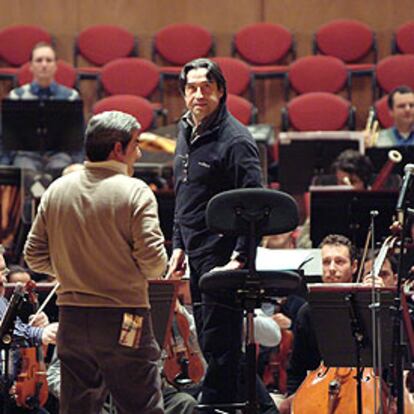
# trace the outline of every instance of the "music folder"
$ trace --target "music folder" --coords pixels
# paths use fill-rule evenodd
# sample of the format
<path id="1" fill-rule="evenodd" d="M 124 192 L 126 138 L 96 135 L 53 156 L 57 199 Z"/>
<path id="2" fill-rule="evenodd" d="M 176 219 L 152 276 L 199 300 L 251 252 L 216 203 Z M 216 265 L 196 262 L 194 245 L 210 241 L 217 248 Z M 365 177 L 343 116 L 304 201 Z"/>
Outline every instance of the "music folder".
<path id="1" fill-rule="evenodd" d="M 2 137 L 4 149 L 8 151 L 20 150 L 25 151 L 76 151 L 81 149 L 83 145 L 84 120 L 83 119 L 83 104 L 81 100 L 70 101 L 56 100 L 16 100 L 6 99 L 2 101 Z"/>
<path id="2" fill-rule="evenodd" d="M 363 247 L 371 220 L 370 211 L 377 211 L 378 214 L 375 219 L 375 242 L 381 242 L 389 233 L 389 227 L 393 221 L 393 217 L 398 196 L 398 193 L 393 191 L 358 191 L 351 188 L 346 189 L 338 186 L 310 187 L 311 211 L 310 225 L 311 223 L 310 235 L 313 246 L 318 246 L 326 235 L 334 233 L 342 234 L 348 237 L 355 246 L 359 248 Z"/>
<path id="3" fill-rule="evenodd" d="M 356 366 L 356 343 L 353 335 L 351 321 L 351 303 L 349 299 L 351 296 L 354 308 L 364 339 L 361 351 L 361 367 L 372 367 L 373 359 L 372 314 L 370 306 L 372 302 L 371 286 L 359 284 L 329 284 L 324 283 L 310 285 L 308 299 L 311 310 L 311 318 L 315 331 L 321 356 L 326 366 L 334 366 L 349 367 Z M 378 312 L 381 335 L 382 362 L 384 367 L 388 366 L 392 357 L 393 323 L 393 316 L 392 307 L 394 303 L 395 289 L 391 288 L 379 288 Z"/>
<path id="4" fill-rule="evenodd" d="M 331 165 L 340 153 L 347 149 L 354 149 L 364 154 L 364 142 L 362 132 L 352 131 L 320 131 L 298 132 L 291 132 L 281 132 L 278 137 L 279 143 L 279 180 L 281 189 L 292 194 L 300 194 L 307 191 L 311 182 L 312 177 L 316 175 L 329 173 L 331 169 Z"/>

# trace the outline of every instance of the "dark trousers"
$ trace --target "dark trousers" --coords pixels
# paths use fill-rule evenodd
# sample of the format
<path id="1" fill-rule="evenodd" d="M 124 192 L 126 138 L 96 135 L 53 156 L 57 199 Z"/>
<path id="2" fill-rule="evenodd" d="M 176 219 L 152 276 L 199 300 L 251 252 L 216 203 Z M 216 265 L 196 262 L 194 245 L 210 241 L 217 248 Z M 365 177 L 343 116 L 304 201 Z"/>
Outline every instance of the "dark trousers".
<path id="1" fill-rule="evenodd" d="M 222 293 L 216 292 L 211 296 L 200 292 L 199 283 L 201 276 L 217 266 L 222 266 L 228 262 L 231 252 L 224 249 L 214 255 L 206 255 L 196 258 L 190 258 L 190 286 L 198 338 L 201 349 L 208 365 L 205 377 L 201 388 L 202 392 L 201 404 L 220 403 L 230 403 L 245 400 L 247 396 L 245 363 L 245 359 L 242 353 L 242 340 L 243 312 L 237 300 L 235 292 Z M 259 405 L 258 412 L 262 414 L 275 414 L 279 412 L 259 377 L 256 377 L 256 384 L 257 399 Z"/>
<path id="2" fill-rule="evenodd" d="M 205 377 L 202 386 L 202 403 L 225 403 L 237 401 L 242 339 L 242 320 L 243 314 L 240 307 L 236 302 L 235 293 L 221 294 L 215 291 L 214 295 L 201 294 L 198 284 L 201 276 L 213 268 L 227 263 L 232 252 L 223 250 L 214 255 L 208 254 L 198 258 L 189 258 L 190 270 L 190 286 L 192 298 L 194 315 L 196 324 L 199 343 L 204 356 L 208 365 Z"/>
<path id="3" fill-rule="evenodd" d="M 112 395 L 119 414 L 163 414 L 163 408 L 160 377 L 157 363 L 160 353 L 158 345 L 154 339 L 149 311 L 140 309 L 94 308 L 78 307 L 61 307 L 58 336 L 58 355 L 61 361 L 61 391 L 60 414 L 77 414 L 81 413 L 98 414 L 109 391 Z M 144 317 L 140 347 L 136 349 L 119 345 L 118 341 L 124 312 L 139 314 Z"/>
<path id="4" fill-rule="evenodd" d="M 163 387 L 163 395 L 165 410 L 165 414 L 193 414 L 197 402 L 191 395 L 184 392 L 178 390 L 171 386 L 168 385 Z"/>

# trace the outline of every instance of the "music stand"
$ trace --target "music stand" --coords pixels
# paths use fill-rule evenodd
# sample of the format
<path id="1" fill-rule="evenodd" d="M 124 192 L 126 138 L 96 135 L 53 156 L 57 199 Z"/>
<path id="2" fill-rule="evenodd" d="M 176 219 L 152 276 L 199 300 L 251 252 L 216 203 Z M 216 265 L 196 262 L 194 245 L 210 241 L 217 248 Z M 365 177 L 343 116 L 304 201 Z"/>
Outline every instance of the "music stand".
<path id="1" fill-rule="evenodd" d="M 83 116 L 83 104 L 81 100 L 70 101 L 56 100 L 14 100 L 6 99 L 2 101 L 2 136 L 4 149 L 8 151 L 20 150 L 25 151 L 76 151 L 81 149 L 83 144 L 83 131 L 84 127 Z"/>
<path id="2" fill-rule="evenodd" d="M 161 348 L 164 348 L 167 338 L 167 334 L 171 326 L 177 295 L 179 281 L 171 280 L 149 280 L 149 297 L 151 308 L 151 312 L 153 324 L 154 336 Z M 48 316 L 54 321 L 58 321 L 58 308 L 56 304 L 56 295 L 48 304 L 45 309 Z M 53 288 L 55 286 L 50 283 L 38 283 L 35 290 L 39 293 L 39 297 L 45 298 Z M 12 283 L 5 283 L 5 297 L 10 297 L 16 284 Z"/>
<path id="3" fill-rule="evenodd" d="M 368 306 L 372 303 L 371 292 L 371 286 L 356 284 L 310 284 L 308 300 L 311 308 L 311 316 L 314 326 L 318 328 L 316 333 L 319 349 L 326 366 L 356 367 L 355 341 L 353 337 L 349 314 L 350 305 L 347 299 L 348 295 L 353 294 L 357 310 L 366 340 L 361 353 L 361 364 L 365 367 L 371 367 L 373 358 L 371 333 L 372 313 Z M 381 288 L 380 292 L 381 304 L 379 312 L 381 321 L 383 359 L 384 365 L 391 363 L 392 333 L 392 313 L 390 308 L 393 304 L 395 292 L 392 288 Z"/>
<path id="4" fill-rule="evenodd" d="M 341 152 L 347 149 L 352 149 L 357 150 L 362 153 L 364 152 L 364 144 L 362 136 L 360 132 L 346 131 L 334 131 L 330 132 L 322 131 L 314 131 L 312 132 L 288 132 L 279 134 L 279 169 L 278 176 L 281 189 L 291 194 L 300 194 L 307 191 L 311 182 L 311 178 L 316 175 L 329 173 L 333 162 Z"/>
<path id="5" fill-rule="evenodd" d="M 393 222 L 392 218 L 395 211 L 395 206 L 397 201 L 398 193 L 387 191 L 372 192 L 368 191 L 338 190 L 337 187 L 311 187 L 311 220 L 310 218 L 311 228 L 310 235 L 313 246 L 318 246 L 325 236 L 333 233 L 342 234 L 348 237 L 356 247 L 360 248 L 364 246 L 366 236 L 370 222 L 370 212 L 375 209 L 379 213 L 376 219 L 375 240 L 377 243 L 389 235 L 389 225 Z"/>

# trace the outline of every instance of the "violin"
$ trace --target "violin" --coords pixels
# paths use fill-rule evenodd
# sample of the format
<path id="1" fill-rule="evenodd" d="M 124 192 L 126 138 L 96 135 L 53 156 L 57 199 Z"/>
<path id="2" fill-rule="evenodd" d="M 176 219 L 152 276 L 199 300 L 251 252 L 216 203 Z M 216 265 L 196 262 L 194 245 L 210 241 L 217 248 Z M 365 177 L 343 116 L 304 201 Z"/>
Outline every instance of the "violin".
<path id="1" fill-rule="evenodd" d="M 181 305 L 179 304 L 175 308 L 173 326 L 169 340 L 169 344 L 166 348 L 167 358 L 164 363 L 163 370 L 168 381 L 173 384 L 177 383 L 179 377 L 187 378 L 196 384 L 200 382 L 204 375 L 205 369 L 200 352 L 190 341 L 190 326 L 187 318 L 181 309 Z"/>
<path id="2" fill-rule="evenodd" d="M 15 397 L 17 406 L 23 407 L 29 409 L 36 409 L 44 406 L 48 398 L 48 391 L 47 374 L 44 360 L 44 356 L 42 346 L 37 347 L 21 348 L 20 351 L 22 362 L 22 368 L 20 373 L 17 377 L 15 387 L 16 393 Z M 37 295 L 34 290 L 36 285 L 34 281 L 28 281 L 25 288 L 28 293 L 30 302 L 36 307 L 38 307 L 38 300 Z"/>

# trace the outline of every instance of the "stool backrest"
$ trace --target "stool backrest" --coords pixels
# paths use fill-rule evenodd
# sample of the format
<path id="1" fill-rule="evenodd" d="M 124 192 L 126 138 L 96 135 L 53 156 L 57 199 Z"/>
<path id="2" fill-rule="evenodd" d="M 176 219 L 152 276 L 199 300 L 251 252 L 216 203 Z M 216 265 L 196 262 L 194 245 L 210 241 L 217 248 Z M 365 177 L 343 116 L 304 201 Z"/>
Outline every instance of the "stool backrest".
<path id="1" fill-rule="evenodd" d="M 215 196 L 208 202 L 206 213 L 206 220 L 208 228 L 214 232 L 229 235 L 243 235 L 259 237 L 264 235 L 285 233 L 296 228 L 299 221 L 298 208 L 294 199 L 289 195 L 280 191 L 261 188 L 244 188 L 226 191 Z M 253 229 L 255 234 L 251 234 Z"/>

